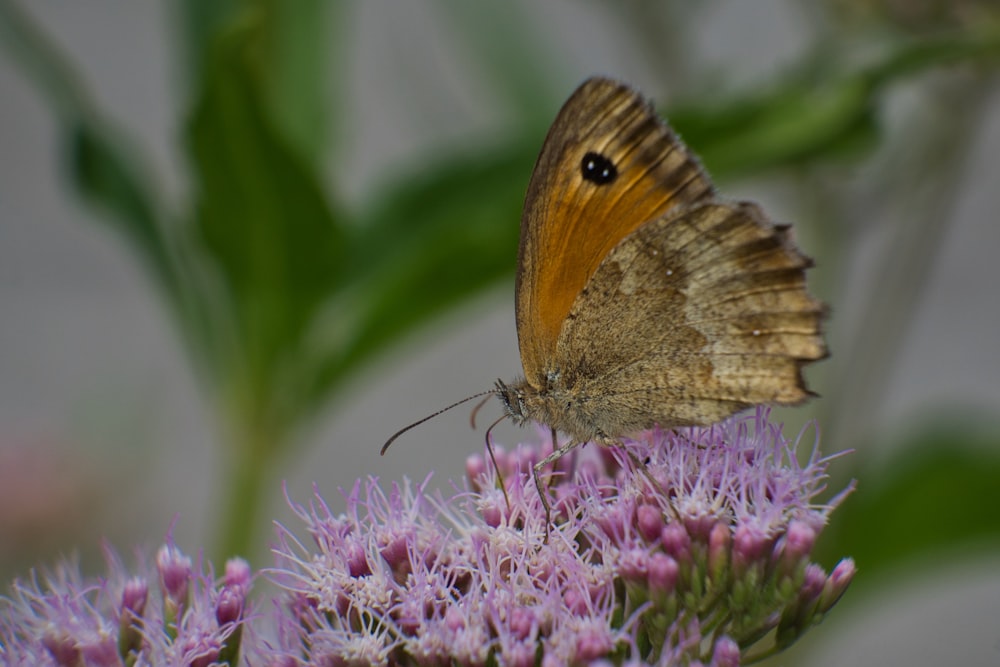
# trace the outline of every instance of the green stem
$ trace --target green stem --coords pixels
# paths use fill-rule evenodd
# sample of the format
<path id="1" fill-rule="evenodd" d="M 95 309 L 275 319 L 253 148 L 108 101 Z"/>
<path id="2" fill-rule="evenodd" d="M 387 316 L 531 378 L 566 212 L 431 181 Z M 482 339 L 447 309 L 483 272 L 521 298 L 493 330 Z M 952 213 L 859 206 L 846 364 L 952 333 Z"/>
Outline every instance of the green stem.
<path id="1" fill-rule="evenodd" d="M 221 478 L 226 486 L 223 498 L 223 510 L 220 514 L 213 561 L 218 565 L 235 556 L 246 558 L 252 565 L 255 558 L 261 555 L 263 520 L 262 512 L 266 507 L 265 500 L 270 497 L 269 489 L 275 465 L 276 453 L 283 449 L 276 444 L 280 439 L 271 429 L 251 426 L 245 421 L 231 431 L 235 435 L 231 437 L 227 451 L 231 455 Z"/>

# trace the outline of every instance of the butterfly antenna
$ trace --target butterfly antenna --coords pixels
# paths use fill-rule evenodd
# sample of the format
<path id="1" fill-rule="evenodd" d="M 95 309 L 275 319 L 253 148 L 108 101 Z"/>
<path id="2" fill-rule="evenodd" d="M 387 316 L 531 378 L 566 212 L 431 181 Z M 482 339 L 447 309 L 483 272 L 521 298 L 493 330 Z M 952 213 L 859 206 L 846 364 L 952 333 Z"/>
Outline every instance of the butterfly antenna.
<path id="1" fill-rule="evenodd" d="M 498 465 L 492 445 L 491 433 L 494 427 L 510 416 L 505 414 L 493 422 L 486 431 L 485 438 L 486 447 L 496 473 L 497 479 L 497 483 L 503 494 L 508 511 L 510 510 L 510 503 L 502 473 Z"/>
<path id="2" fill-rule="evenodd" d="M 390 446 L 399 436 L 417 426 L 445 412 L 469 401 L 480 397 L 494 393 L 493 389 L 488 391 L 480 392 L 467 397 L 435 412 L 399 430 L 388 439 L 382 447 L 379 454 L 383 456 Z"/>

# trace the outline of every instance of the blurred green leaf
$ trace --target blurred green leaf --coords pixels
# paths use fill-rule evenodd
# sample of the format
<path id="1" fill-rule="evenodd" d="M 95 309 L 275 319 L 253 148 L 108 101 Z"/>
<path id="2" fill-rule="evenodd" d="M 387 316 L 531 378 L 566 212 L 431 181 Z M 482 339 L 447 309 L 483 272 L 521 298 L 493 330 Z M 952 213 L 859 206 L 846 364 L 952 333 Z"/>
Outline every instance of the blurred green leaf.
<path id="1" fill-rule="evenodd" d="M 819 86 L 793 85 L 763 96 L 731 101 L 718 108 L 681 108 L 671 112 L 670 119 L 677 131 L 701 157 L 709 171 L 719 179 L 736 178 L 774 168 L 800 165 L 805 162 L 858 153 L 862 149 L 873 147 L 877 138 L 874 91 L 854 78 Z"/>
<path id="2" fill-rule="evenodd" d="M 98 219 L 119 234 L 138 256 L 140 264 L 172 310 L 180 325 L 190 352 L 198 355 L 204 309 L 188 282 L 190 278 L 182 269 L 184 248 L 165 206 L 154 187 L 155 176 L 149 176 L 137 146 L 126 140 L 121 130 L 98 110 L 76 72 L 70 59 L 41 33 L 30 18 L 13 3 L 0 0 L 0 41 L 34 78 L 55 112 L 67 176 L 80 197 L 106 216 Z"/>
<path id="3" fill-rule="evenodd" d="M 246 364 L 239 376 L 243 390 L 280 393 L 274 383 L 281 374 L 283 361 L 289 356 L 315 313 L 344 275 L 346 237 L 338 216 L 332 212 L 315 174 L 278 131 L 264 104 L 252 49 L 257 36 L 253 25 L 243 25 L 221 36 L 202 79 L 205 83 L 188 128 L 191 153 L 198 178 L 196 232 L 219 269 L 232 300 L 235 322 L 237 364 Z"/>
<path id="4" fill-rule="evenodd" d="M 246 0 L 180 0 L 172 5 L 179 45 L 177 51 L 182 61 L 187 82 L 193 90 L 198 91 L 202 84 L 201 77 L 204 72 L 204 64 L 207 60 L 216 36 L 230 25 L 234 18 L 247 4 Z"/>
<path id="5" fill-rule="evenodd" d="M 862 574 L 857 581 L 875 582 L 886 572 L 936 553 L 955 553 L 964 549 L 997 548 L 1000 544 L 1000 513 L 995 512 L 1000 481 L 1000 434 L 989 436 L 971 433 L 959 427 L 929 429 L 918 439 L 894 447 L 892 459 L 883 464 L 856 471 L 859 487 L 833 515 L 833 521 L 821 539 L 822 561 L 830 562 L 843 556 L 853 556 Z"/>
<path id="6" fill-rule="evenodd" d="M 139 170 L 128 158 L 129 153 L 118 150 L 114 141 L 99 129 L 85 122 L 67 127 L 69 156 L 68 163 L 72 179 L 81 196 L 106 214 L 105 220 L 114 224 L 117 231 L 132 243 L 134 248 L 143 258 L 142 264 L 152 272 L 154 279 L 171 293 L 176 294 L 178 287 L 176 283 L 175 266 L 170 257 L 157 209 L 151 203 L 152 197 L 138 177 Z"/>
<path id="7" fill-rule="evenodd" d="M 877 63 L 848 74 L 810 71 L 783 79 L 772 89 L 726 100 L 719 104 L 677 107 L 669 113 L 670 122 L 699 155 L 715 177 L 724 180 L 779 167 L 798 167 L 807 162 L 857 156 L 874 147 L 879 137 L 878 113 L 881 96 L 901 78 L 957 62 L 990 62 L 1000 58 L 1000 36 L 995 30 L 978 35 L 957 35 L 897 44 Z"/>
<path id="8" fill-rule="evenodd" d="M 286 141 L 310 162 L 318 162 L 329 148 L 328 133 L 331 117 L 329 108 L 325 103 L 330 81 L 326 71 L 328 45 L 342 42 L 331 38 L 330 31 L 342 24 L 330 20 L 330 13 L 343 9 L 344 3 L 328 3 L 321 0 L 297 0 L 291 3 L 268 0 L 193 0 L 184 0 L 177 5 L 180 32 L 186 44 L 188 78 L 197 92 L 204 84 L 202 78 L 211 69 L 206 65 L 215 55 L 218 36 L 237 30 L 247 30 L 253 41 L 246 44 L 247 57 L 253 59 L 260 101 L 266 105 L 273 122 Z"/>
<path id="9" fill-rule="evenodd" d="M 317 165 L 331 149 L 329 131 L 334 115 L 342 113 L 343 109 L 326 104 L 328 89 L 344 91 L 343 86 L 332 86 L 327 70 L 329 44 L 343 44 L 344 21 L 330 21 L 329 14 L 343 11 L 349 4 L 345 2 L 331 3 L 324 0 L 298 0 L 291 2 L 266 0 L 260 3 L 264 9 L 263 19 L 267 27 L 263 34 L 267 41 L 262 46 L 260 57 L 265 74 L 264 91 L 271 116 L 287 141 L 309 162 Z"/>
<path id="10" fill-rule="evenodd" d="M 409 331 L 514 271 L 520 214 L 528 177 L 537 153 L 537 140 L 527 141 L 511 141 L 501 150 L 483 151 L 483 157 L 461 158 L 446 162 L 422 176 L 402 180 L 398 186 L 387 188 L 377 207 L 365 218 L 351 247 L 349 271 L 354 281 L 348 303 L 336 311 L 336 333 L 326 333 L 323 347 L 313 364 L 317 370 L 312 386 L 306 389 L 307 400 L 314 405 L 349 372 Z"/>

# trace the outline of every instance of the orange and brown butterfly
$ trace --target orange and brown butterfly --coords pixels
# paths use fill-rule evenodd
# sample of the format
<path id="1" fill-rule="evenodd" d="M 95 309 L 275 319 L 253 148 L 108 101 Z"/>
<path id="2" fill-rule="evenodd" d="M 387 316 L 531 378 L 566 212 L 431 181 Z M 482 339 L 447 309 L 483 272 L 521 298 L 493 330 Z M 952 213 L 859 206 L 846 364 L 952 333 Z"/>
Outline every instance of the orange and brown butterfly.
<path id="1" fill-rule="evenodd" d="M 825 306 L 807 292 L 805 273 L 812 261 L 797 249 L 787 226 L 773 224 L 756 204 L 722 200 L 701 165 L 642 96 L 624 84 L 604 78 L 589 78 L 565 102 L 547 135 L 528 187 L 521 225 L 516 281 L 516 323 L 524 377 L 509 383 L 498 381 L 494 391 L 515 423 L 540 422 L 569 436 L 569 442 L 535 467 L 536 485 L 542 466 L 580 444 L 593 441 L 610 444 L 627 435 L 658 426 L 664 428 L 710 424 L 756 404 L 794 405 L 810 397 L 802 376 L 802 366 L 827 355 L 821 327 Z"/>

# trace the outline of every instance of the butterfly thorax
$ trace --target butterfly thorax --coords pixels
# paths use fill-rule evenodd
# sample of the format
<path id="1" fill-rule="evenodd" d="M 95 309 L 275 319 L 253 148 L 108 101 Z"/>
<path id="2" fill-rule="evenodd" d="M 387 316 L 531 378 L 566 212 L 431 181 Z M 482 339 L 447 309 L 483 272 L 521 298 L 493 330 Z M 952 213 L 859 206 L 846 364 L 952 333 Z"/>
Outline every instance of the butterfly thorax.
<path id="1" fill-rule="evenodd" d="M 506 412 L 517 425 L 521 426 L 528 422 L 538 422 L 568 435 L 578 443 L 607 440 L 609 436 L 615 436 L 641 429 L 644 425 L 631 424 L 627 425 L 615 423 L 604 418 L 600 409 L 595 410 L 594 404 L 580 396 L 578 392 L 562 386 L 535 387 L 525 379 L 520 378 L 508 384 L 498 380 L 495 392 L 503 404 Z"/>

